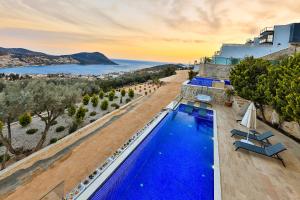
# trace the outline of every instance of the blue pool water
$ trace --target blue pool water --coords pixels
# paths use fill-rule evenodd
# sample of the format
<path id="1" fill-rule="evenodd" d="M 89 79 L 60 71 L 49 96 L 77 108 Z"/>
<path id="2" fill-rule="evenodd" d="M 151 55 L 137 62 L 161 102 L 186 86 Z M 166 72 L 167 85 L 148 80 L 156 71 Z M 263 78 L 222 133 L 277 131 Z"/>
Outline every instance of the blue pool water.
<path id="1" fill-rule="evenodd" d="M 130 155 L 94 194 L 90 198 L 90 200 L 167 200 L 214 200 L 213 143 L 213 111 L 207 111 L 207 116 L 205 119 L 198 117 L 198 111 L 194 107 L 194 112 L 191 114 L 184 112 L 186 105 L 181 104 L 177 110 L 169 113 L 134 151 Z"/>
<path id="2" fill-rule="evenodd" d="M 188 84 L 194 85 L 198 85 L 203 86 L 212 87 L 212 85 L 213 81 L 217 82 L 221 82 L 219 81 L 221 80 L 212 78 L 200 77 L 196 77 L 192 79 Z M 226 85 L 230 85 L 230 81 L 228 80 L 224 80 L 225 84 Z"/>

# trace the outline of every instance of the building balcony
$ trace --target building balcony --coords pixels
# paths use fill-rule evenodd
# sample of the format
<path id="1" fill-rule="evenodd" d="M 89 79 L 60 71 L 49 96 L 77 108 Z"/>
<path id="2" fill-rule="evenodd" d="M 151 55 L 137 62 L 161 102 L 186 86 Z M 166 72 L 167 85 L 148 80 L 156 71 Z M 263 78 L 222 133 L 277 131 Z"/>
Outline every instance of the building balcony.
<path id="1" fill-rule="evenodd" d="M 263 35 L 267 35 L 274 34 L 274 28 L 272 27 L 266 27 L 260 31 L 260 32 L 261 37 Z"/>

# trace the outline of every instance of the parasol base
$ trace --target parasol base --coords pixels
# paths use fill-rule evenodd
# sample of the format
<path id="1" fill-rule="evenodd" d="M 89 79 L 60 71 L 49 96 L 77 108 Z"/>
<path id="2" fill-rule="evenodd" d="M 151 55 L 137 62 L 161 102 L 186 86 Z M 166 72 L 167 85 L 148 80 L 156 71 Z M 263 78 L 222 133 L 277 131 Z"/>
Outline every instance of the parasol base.
<path id="1" fill-rule="evenodd" d="M 248 140 L 243 139 L 239 141 L 242 141 L 240 142 L 246 143 L 252 145 L 254 145 L 254 143 L 253 143 Z"/>

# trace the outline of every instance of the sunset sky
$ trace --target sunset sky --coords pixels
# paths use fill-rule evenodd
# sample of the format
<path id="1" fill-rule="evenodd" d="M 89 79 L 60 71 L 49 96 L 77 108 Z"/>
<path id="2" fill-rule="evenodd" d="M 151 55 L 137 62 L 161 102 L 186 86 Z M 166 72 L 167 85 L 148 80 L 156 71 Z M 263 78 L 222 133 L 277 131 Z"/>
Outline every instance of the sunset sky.
<path id="1" fill-rule="evenodd" d="M 256 36 L 262 28 L 276 24 L 285 24 L 295 22 L 300 22 L 300 0 L 253 0 L 249 1 L 243 0 L 0 0 L 0 47 L 21 47 L 53 54 L 64 54 L 85 51 L 99 51 L 111 58 L 119 58 L 179 62 L 190 62 L 203 56 L 210 56 L 219 49 L 222 43 L 242 43 L 247 39 Z"/>

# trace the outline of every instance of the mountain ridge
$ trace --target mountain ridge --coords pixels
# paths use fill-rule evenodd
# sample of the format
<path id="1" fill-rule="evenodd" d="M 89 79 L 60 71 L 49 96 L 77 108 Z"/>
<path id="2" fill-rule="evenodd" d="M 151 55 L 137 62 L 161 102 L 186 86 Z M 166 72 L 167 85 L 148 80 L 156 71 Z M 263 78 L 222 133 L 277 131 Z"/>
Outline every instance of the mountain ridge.
<path id="1" fill-rule="evenodd" d="M 84 65 L 93 64 L 114 65 L 118 65 L 103 54 L 99 52 L 82 52 L 73 54 L 65 55 L 52 55 L 40 52 L 34 51 L 29 50 L 24 48 L 6 48 L 0 47 L 0 67 L 12 67 L 19 66 L 38 65 L 42 65 L 65 64 L 80 64 Z"/>

